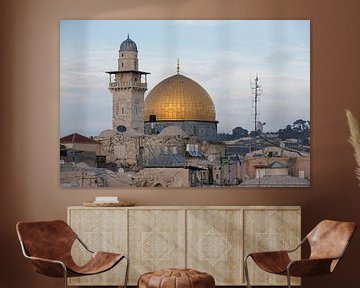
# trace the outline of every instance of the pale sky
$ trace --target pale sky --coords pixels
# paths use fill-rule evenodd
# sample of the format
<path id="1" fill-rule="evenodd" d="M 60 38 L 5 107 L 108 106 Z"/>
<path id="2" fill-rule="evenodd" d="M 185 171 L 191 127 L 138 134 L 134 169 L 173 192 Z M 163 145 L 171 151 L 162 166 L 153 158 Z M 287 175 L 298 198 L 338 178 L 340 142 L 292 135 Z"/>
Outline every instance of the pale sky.
<path id="1" fill-rule="evenodd" d="M 117 70 L 118 51 L 121 43 L 126 39 L 128 32 L 138 48 L 139 70 L 152 73 L 148 76 L 148 87 L 145 97 L 158 82 L 175 74 L 177 58 L 180 58 L 180 73 L 198 82 L 209 94 L 214 101 L 218 123 L 218 132 L 230 132 L 239 125 L 248 130 L 253 130 L 254 108 L 250 82 L 257 74 L 264 91 L 259 104 L 260 120 L 266 123 L 264 131 L 276 131 L 299 119 L 310 120 L 310 20 L 234 20 L 230 21 L 220 20 L 174 20 L 170 21 L 148 20 L 61 20 L 60 25 L 60 137 L 75 132 L 88 136 L 96 136 L 103 130 L 112 128 L 112 96 L 108 89 L 108 75 L 104 72 Z"/>

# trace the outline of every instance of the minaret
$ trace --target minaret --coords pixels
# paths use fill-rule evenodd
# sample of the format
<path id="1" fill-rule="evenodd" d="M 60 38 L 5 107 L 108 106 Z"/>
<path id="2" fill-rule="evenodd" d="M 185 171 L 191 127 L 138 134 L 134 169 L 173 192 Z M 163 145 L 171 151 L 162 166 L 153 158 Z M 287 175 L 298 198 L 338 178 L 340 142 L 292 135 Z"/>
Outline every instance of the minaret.
<path id="1" fill-rule="evenodd" d="M 138 71 L 138 50 L 135 42 L 130 39 L 128 35 L 126 40 L 121 43 L 119 52 L 118 65 L 118 70 L 105 72 L 109 74 L 109 89 L 113 96 L 113 117 L 112 121 L 113 125 L 113 129 L 122 132 L 134 130 L 140 133 L 144 133 L 144 94 L 147 89 L 147 80 L 146 75 L 151 73 Z"/>

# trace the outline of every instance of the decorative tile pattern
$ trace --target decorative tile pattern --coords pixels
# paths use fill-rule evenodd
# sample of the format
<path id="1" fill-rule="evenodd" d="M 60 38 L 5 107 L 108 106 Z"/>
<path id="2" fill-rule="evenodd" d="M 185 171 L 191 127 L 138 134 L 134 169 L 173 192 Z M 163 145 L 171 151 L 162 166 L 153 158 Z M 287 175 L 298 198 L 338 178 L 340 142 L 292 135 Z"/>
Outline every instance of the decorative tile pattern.
<path id="1" fill-rule="evenodd" d="M 284 241 L 285 233 L 281 232 L 278 232 L 274 231 L 271 227 L 264 232 L 258 233 L 256 233 L 256 239 L 252 247 L 253 252 L 254 251 L 274 251 L 287 249 L 284 247 L 289 247 L 289 244 Z"/>
<path id="2" fill-rule="evenodd" d="M 131 261 L 131 266 L 129 280 L 131 284 L 136 284 L 139 276 L 145 272 L 174 267 L 181 268 L 185 268 L 185 214 L 185 210 L 175 209 L 129 209 L 129 219 L 132 219 L 132 222 L 137 224 L 129 226 L 129 254 Z"/>
<path id="3" fill-rule="evenodd" d="M 95 251 L 110 251 L 117 245 L 114 243 L 112 243 L 111 237 L 113 232 L 109 231 L 101 231 L 99 227 L 96 227 L 93 231 L 89 232 L 84 232 L 84 236 L 83 240 L 86 244 L 87 246 L 92 248 L 94 252 Z"/>
<path id="4" fill-rule="evenodd" d="M 147 233 L 148 232 L 142 232 L 142 241 L 138 244 L 138 248 L 141 249 L 142 256 L 142 260 L 149 260 L 155 264 L 156 266 L 160 261 L 165 260 L 170 260 L 170 253 L 176 246 L 170 241 L 170 233 L 158 231 L 160 229 L 154 228 L 151 232 Z"/>
<path id="5" fill-rule="evenodd" d="M 187 210 L 187 266 L 200 271 L 205 271 L 213 275 L 217 285 L 238 285 L 242 283 L 242 260 L 243 256 L 242 251 L 242 210 L 208 209 Z"/>
<path id="6" fill-rule="evenodd" d="M 194 245 L 195 249 L 199 252 L 199 259 L 208 261 L 211 265 L 215 265 L 218 261 L 223 260 L 227 260 L 227 252 L 233 247 L 228 240 L 227 242 L 227 233 L 219 233 L 216 229 L 212 228 L 206 233 L 200 233 L 200 238 L 198 242 Z"/>

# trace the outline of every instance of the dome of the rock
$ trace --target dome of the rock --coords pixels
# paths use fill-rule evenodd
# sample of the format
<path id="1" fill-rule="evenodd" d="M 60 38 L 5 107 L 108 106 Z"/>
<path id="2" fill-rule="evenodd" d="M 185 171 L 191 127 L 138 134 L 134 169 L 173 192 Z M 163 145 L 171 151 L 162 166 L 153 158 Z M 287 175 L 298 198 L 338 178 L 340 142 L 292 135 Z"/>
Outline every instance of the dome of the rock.
<path id="1" fill-rule="evenodd" d="M 156 121 L 182 121 L 186 120 L 201 121 L 216 121 L 215 106 L 210 96 L 202 86 L 193 80 L 185 76 L 178 74 L 176 74 L 162 81 L 154 87 L 145 99 L 144 108 L 144 121 L 150 121 L 150 116 L 153 115 L 156 117 Z"/>

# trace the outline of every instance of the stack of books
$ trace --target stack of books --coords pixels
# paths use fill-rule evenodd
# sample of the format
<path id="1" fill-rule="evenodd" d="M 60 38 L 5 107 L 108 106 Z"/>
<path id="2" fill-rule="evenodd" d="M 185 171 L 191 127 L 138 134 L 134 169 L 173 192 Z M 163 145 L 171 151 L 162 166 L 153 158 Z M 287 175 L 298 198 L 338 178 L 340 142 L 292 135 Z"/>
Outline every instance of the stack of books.
<path id="1" fill-rule="evenodd" d="M 85 202 L 84 201 L 83 206 L 88 207 L 128 207 L 135 206 L 135 202 L 120 201 L 117 196 L 98 196 L 100 197 L 96 197 L 94 201 L 90 202 Z"/>
<path id="2" fill-rule="evenodd" d="M 95 198 L 95 202 L 94 200 L 93 203 L 97 203 L 101 204 L 106 203 L 119 203 L 118 197 L 116 196 L 100 196 Z"/>

